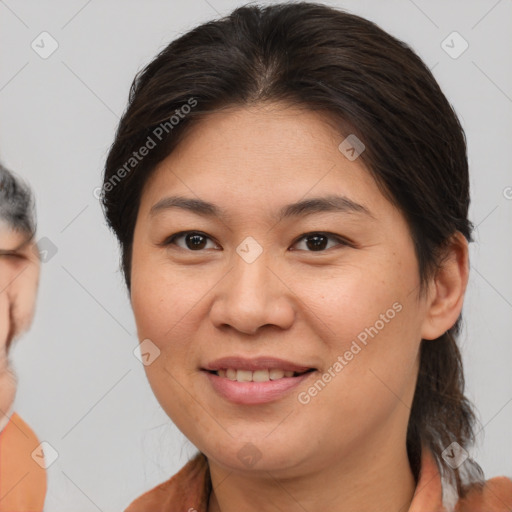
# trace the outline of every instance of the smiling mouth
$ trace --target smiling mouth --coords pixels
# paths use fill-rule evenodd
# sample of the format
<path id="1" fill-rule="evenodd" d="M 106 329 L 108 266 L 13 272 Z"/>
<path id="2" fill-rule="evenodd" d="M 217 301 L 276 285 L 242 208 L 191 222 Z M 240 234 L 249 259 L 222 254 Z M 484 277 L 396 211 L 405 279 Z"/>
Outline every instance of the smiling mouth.
<path id="1" fill-rule="evenodd" d="M 212 370 L 206 370 L 207 372 L 232 381 L 243 382 L 265 382 L 298 377 L 316 370 L 312 368 L 302 372 L 286 371 L 281 369 L 275 368 L 252 371 L 248 370 L 239 370 L 232 368 L 228 368 L 226 369 L 220 369 L 216 371 Z"/>

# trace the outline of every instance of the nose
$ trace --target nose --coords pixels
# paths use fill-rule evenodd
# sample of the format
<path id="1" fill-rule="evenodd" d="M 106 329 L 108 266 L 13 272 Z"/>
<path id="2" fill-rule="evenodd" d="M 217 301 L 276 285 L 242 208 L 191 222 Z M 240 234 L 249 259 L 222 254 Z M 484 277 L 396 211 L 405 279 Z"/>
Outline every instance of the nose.
<path id="1" fill-rule="evenodd" d="M 247 334 L 255 334 L 262 326 L 276 326 L 282 329 L 290 328 L 295 319 L 294 295 L 286 281 L 286 276 L 279 275 L 279 266 L 271 263 L 264 251 L 256 260 L 249 263 L 235 253 L 233 267 L 216 286 L 216 296 L 210 312 L 211 320 L 217 328 L 224 329 L 228 326 L 240 332 Z"/>

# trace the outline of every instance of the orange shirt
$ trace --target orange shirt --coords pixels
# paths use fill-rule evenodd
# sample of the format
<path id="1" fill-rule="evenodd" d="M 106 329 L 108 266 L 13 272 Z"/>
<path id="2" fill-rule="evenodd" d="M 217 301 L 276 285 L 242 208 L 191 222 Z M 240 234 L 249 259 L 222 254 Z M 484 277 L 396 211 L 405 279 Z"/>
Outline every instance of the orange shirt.
<path id="1" fill-rule="evenodd" d="M 44 462 L 39 463 L 35 460 L 44 461 L 44 455 L 41 450 L 37 450 L 40 443 L 33 431 L 20 417 L 17 413 L 13 413 L 8 422 L 0 434 L 0 512 L 42 512 L 47 488 L 46 472 L 44 468 Z"/>
<path id="2" fill-rule="evenodd" d="M 208 501 L 211 490 L 211 482 L 207 460 L 203 453 L 199 453 L 188 462 L 179 472 L 170 479 L 147 492 L 131 503 L 125 512 L 207 512 Z M 471 490 L 465 500 L 459 500 L 455 506 L 454 512 L 512 512 L 512 479 L 505 477 L 496 477 L 486 481 L 483 491 Z M 430 452 L 424 452 L 422 457 L 420 474 L 413 499 L 407 512 L 448 512 L 443 503 L 443 492 L 442 481 L 435 461 Z"/>

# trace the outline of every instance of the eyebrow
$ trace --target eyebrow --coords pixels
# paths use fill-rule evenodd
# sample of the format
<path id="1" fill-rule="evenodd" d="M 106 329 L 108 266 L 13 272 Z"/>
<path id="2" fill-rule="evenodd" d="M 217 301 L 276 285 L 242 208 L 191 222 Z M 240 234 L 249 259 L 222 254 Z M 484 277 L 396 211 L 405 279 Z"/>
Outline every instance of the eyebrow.
<path id="1" fill-rule="evenodd" d="M 281 221 L 288 218 L 309 215 L 322 212 L 353 213 L 357 213 L 365 215 L 375 219 L 371 212 L 364 206 L 344 196 L 333 195 L 329 195 L 324 197 L 317 197 L 282 206 L 277 215 L 277 220 Z M 180 208 L 202 216 L 208 217 L 229 218 L 227 211 L 217 205 L 200 199 L 190 198 L 179 196 L 171 196 L 162 199 L 153 205 L 150 210 L 150 216 L 153 216 L 160 212 L 174 208 Z"/>

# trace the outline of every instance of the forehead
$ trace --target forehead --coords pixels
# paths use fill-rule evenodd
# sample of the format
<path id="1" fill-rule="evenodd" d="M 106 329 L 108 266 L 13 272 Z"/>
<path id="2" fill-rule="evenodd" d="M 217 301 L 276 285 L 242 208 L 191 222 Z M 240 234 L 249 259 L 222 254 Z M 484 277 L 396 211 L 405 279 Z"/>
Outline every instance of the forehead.
<path id="1" fill-rule="evenodd" d="M 332 193 L 347 196 L 360 203 L 370 200 L 374 203 L 381 194 L 373 178 L 360 157 L 351 161 L 339 148 L 348 134 L 341 133 L 342 121 L 338 126 L 333 118 L 315 111 L 278 104 L 267 104 L 252 107 L 232 108 L 213 112 L 194 124 L 171 154 L 158 165 L 145 186 L 153 203 L 171 189 L 203 198 L 215 196 L 216 202 L 263 200 L 281 204 L 294 202 L 309 195 Z"/>
<path id="2" fill-rule="evenodd" d="M 250 155 L 257 153 L 261 161 L 274 158 L 284 152 L 288 160 L 298 160 L 305 156 L 318 158 L 322 152 L 327 157 L 335 155 L 340 156 L 337 146 L 342 139 L 339 130 L 335 129 L 333 118 L 318 111 L 313 111 L 306 108 L 279 103 L 266 103 L 243 107 L 231 107 L 211 112 L 191 126 L 173 154 L 182 153 L 192 149 L 198 158 L 208 159 L 208 155 L 224 154 L 229 159 L 231 154 Z M 246 165 L 251 163 L 247 157 L 240 162 Z M 314 147 L 318 149 L 314 152 L 310 151 Z"/>

